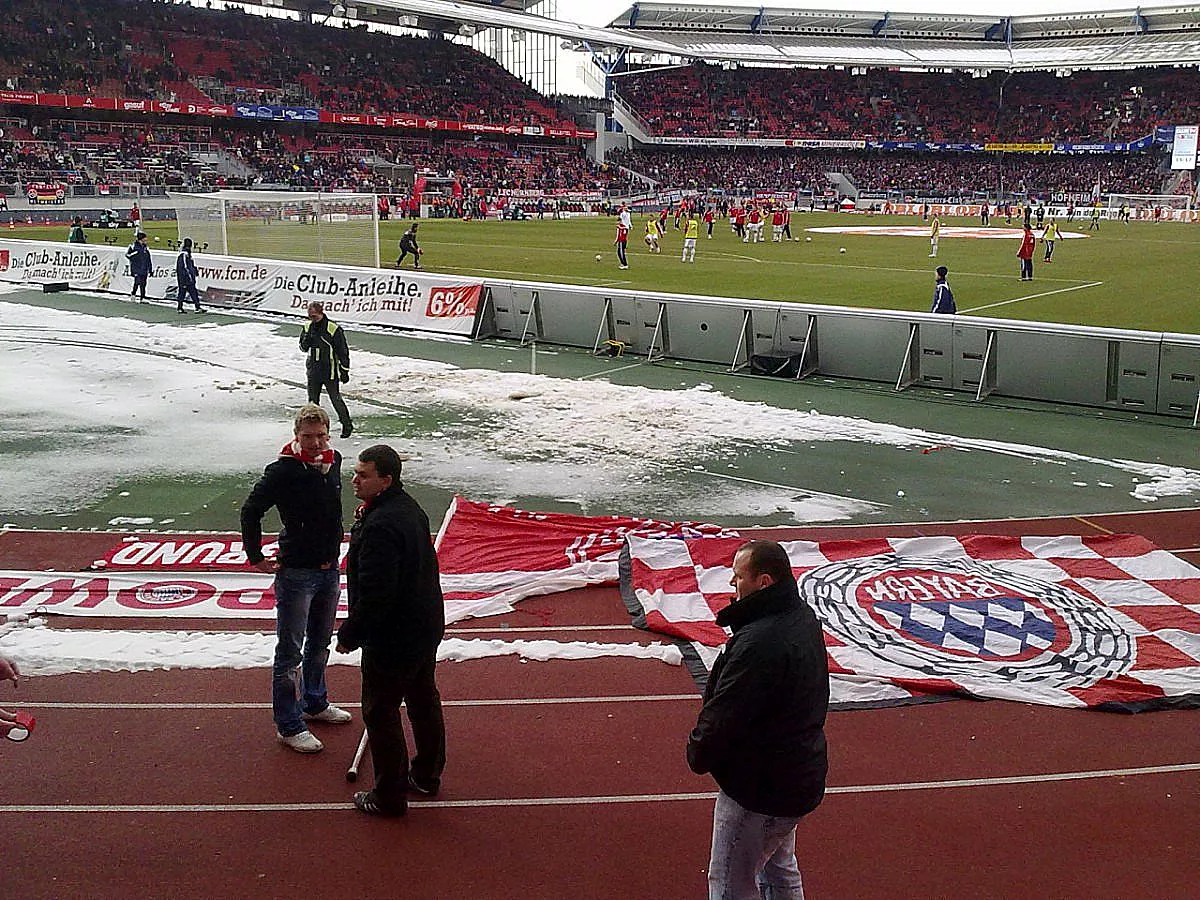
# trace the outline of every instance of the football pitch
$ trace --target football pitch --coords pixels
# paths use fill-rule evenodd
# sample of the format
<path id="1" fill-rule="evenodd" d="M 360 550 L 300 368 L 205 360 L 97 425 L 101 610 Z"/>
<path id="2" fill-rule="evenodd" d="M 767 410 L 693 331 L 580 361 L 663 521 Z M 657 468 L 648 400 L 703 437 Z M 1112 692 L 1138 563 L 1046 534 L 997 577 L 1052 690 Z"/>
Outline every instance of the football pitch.
<path id="1" fill-rule="evenodd" d="M 802 213 L 792 216 L 793 242 L 771 243 L 769 233 L 763 243 L 745 244 L 720 220 L 708 240 L 702 227 L 694 264 L 680 262 L 682 236 L 669 219 L 660 254 L 649 253 L 642 240 L 645 217 L 635 215 L 627 270 L 619 270 L 613 245 L 616 219 L 497 221 L 419 220 L 424 271 L 493 278 L 566 283 L 634 290 L 904 310 L 929 310 L 935 265 L 946 265 L 961 314 L 1046 322 L 1182 333 L 1200 333 L 1200 309 L 1195 302 L 1200 225 L 1101 222 L 1099 231 L 1088 231 L 1088 222 L 1059 223 L 1063 231 L 1084 236 L 1059 240 L 1052 264 L 1042 263 L 1043 245 L 1036 247 L 1034 282 L 1020 282 L 1017 255 L 1019 228 L 1009 238 L 985 238 L 947 235 L 958 227 L 979 233 L 977 219 L 945 219 L 938 258 L 930 259 L 926 226 L 916 217 Z M 281 256 L 280 232 L 304 226 L 275 224 L 269 242 L 231 230 L 230 241 L 246 255 Z M 380 223 L 380 257 L 385 267 L 394 264 L 398 239 L 409 221 Z M 154 249 L 165 249 L 177 232 L 173 221 L 147 224 Z M 14 237 L 65 240 L 65 228 L 22 228 Z M 873 233 L 810 232 L 813 228 L 867 230 Z M 991 232 L 1006 231 L 1003 219 L 995 219 Z M 90 240 L 100 243 L 103 232 L 91 231 Z M 310 243 L 298 233 L 295 247 Z M 125 242 L 128 230 L 111 236 Z"/>

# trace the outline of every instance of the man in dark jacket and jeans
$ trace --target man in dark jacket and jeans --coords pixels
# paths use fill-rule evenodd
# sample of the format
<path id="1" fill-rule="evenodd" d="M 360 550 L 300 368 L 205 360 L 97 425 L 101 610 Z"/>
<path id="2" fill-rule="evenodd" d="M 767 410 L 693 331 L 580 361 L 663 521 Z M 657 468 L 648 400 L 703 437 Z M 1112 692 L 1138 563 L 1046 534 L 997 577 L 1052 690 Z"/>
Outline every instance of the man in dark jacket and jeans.
<path id="1" fill-rule="evenodd" d="M 337 724 L 348 722 L 352 715 L 328 703 L 325 671 L 340 591 L 339 557 L 343 534 L 341 500 L 341 455 L 329 447 L 329 416 L 317 405 L 302 406 L 294 421 L 294 439 L 285 444 L 276 460 L 268 465 L 241 509 L 242 542 L 249 563 L 264 572 L 273 574 L 277 614 L 277 640 L 272 671 L 272 706 L 278 741 L 297 752 L 312 753 L 322 750 L 324 745 L 306 728 L 305 720 Z M 261 519 L 272 506 L 278 511 L 283 527 L 274 561 L 263 558 Z"/>
<path id="2" fill-rule="evenodd" d="M 444 721 L 435 675 L 436 653 L 444 632 L 444 610 L 436 553 L 432 543 L 428 518 L 417 502 L 402 489 L 400 456 L 388 445 L 375 445 L 360 452 L 353 481 L 356 496 L 363 502 L 356 514 L 347 559 L 348 617 L 338 631 L 337 652 L 349 652 L 361 647 L 362 709 L 372 758 L 375 782 L 374 790 L 354 794 L 356 808 L 371 815 L 394 816 L 406 814 L 408 792 L 431 797 L 438 792 L 446 757 Z M 400 710 L 402 702 L 408 710 L 416 751 L 410 766 Z"/>
<path id="3" fill-rule="evenodd" d="M 340 394 L 340 384 L 349 381 L 350 358 L 348 346 L 344 331 L 325 315 L 323 304 L 314 300 L 308 304 L 307 313 L 309 320 L 303 327 L 299 340 L 300 350 L 307 352 L 306 369 L 308 398 L 310 403 L 318 404 L 323 387 L 338 415 L 342 428 L 341 438 L 348 438 L 353 431 L 352 421 L 346 405 Z"/>
<path id="4" fill-rule="evenodd" d="M 698 721 L 688 740 L 687 761 L 696 774 L 712 773 L 720 789 L 716 802 L 709 873 L 709 900 L 748 900 L 762 896 L 783 900 L 802 900 L 804 893 L 795 853 L 796 823 L 820 804 L 826 787 L 827 753 L 823 729 L 829 698 L 828 668 L 821 627 L 812 610 L 800 597 L 785 549 L 773 541 L 750 541 L 737 551 L 733 564 L 734 601 L 717 615 L 717 623 L 734 632 L 712 667 Z"/>

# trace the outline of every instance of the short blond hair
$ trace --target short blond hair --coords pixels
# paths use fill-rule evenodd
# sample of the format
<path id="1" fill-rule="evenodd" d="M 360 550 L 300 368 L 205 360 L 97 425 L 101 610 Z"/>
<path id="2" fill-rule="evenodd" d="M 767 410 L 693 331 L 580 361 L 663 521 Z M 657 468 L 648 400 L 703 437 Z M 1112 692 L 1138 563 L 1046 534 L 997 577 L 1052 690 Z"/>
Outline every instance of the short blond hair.
<path id="1" fill-rule="evenodd" d="M 315 422 L 319 422 L 328 429 L 330 425 L 330 418 L 323 408 L 316 404 L 309 403 L 300 408 L 295 417 L 294 422 L 294 434 L 298 434 L 302 426 L 306 423 Z"/>

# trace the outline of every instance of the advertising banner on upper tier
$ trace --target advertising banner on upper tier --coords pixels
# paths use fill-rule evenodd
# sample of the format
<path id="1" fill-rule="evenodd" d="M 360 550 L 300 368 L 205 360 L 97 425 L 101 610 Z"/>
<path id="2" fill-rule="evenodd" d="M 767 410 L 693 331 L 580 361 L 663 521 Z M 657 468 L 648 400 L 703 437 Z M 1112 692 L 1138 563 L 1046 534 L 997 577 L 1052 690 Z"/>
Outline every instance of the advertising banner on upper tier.
<path id="1" fill-rule="evenodd" d="M 303 316 L 309 302 L 320 301 L 328 314 L 344 323 L 376 324 L 460 336 L 472 335 L 483 288 L 480 280 L 435 274 L 207 255 L 201 253 L 193 256 L 199 272 L 197 283 L 202 305 Z M 124 247 L 87 245 L 0 239 L 0 281 L 40 284 L 64 282 L 75 288 L 105 291 L 128 296 L 134 287 Z M 153 268 L 147 284 L 147 297 L 176 301 L 175 252 L 151 251 Z"/>

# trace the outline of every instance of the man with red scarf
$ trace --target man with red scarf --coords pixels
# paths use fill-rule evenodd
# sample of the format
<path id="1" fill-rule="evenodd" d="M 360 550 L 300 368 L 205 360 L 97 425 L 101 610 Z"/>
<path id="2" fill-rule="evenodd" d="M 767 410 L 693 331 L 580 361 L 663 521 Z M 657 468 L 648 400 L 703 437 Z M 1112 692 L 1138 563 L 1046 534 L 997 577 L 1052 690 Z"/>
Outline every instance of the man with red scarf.
<path id="1" fill-rule="evenodd" d="M 277 459 L 268 466 L 241 508 L 242 543 L 249 563 L 264 572 L 273 574 L 277 616 L 277 639 L 272 670 L 272 704 L 278 742 L 300 753 L 315 753 L 323 749 L 322 742 L 309 732 L 306 722 L 349 723 L 351 714 L 328 703 L 325 671 L 340 591 L 339 557 L 343 535 L 340 454 L 329 447 L 329 417 L 321 407 L 310 403 L 301 408 L 294 420 L 294 438 L 283 445 Z M 271 507 L 276 507 L 282 523 L 275 559 L 266 559 L 262 551 L 262 518 Z"/>

